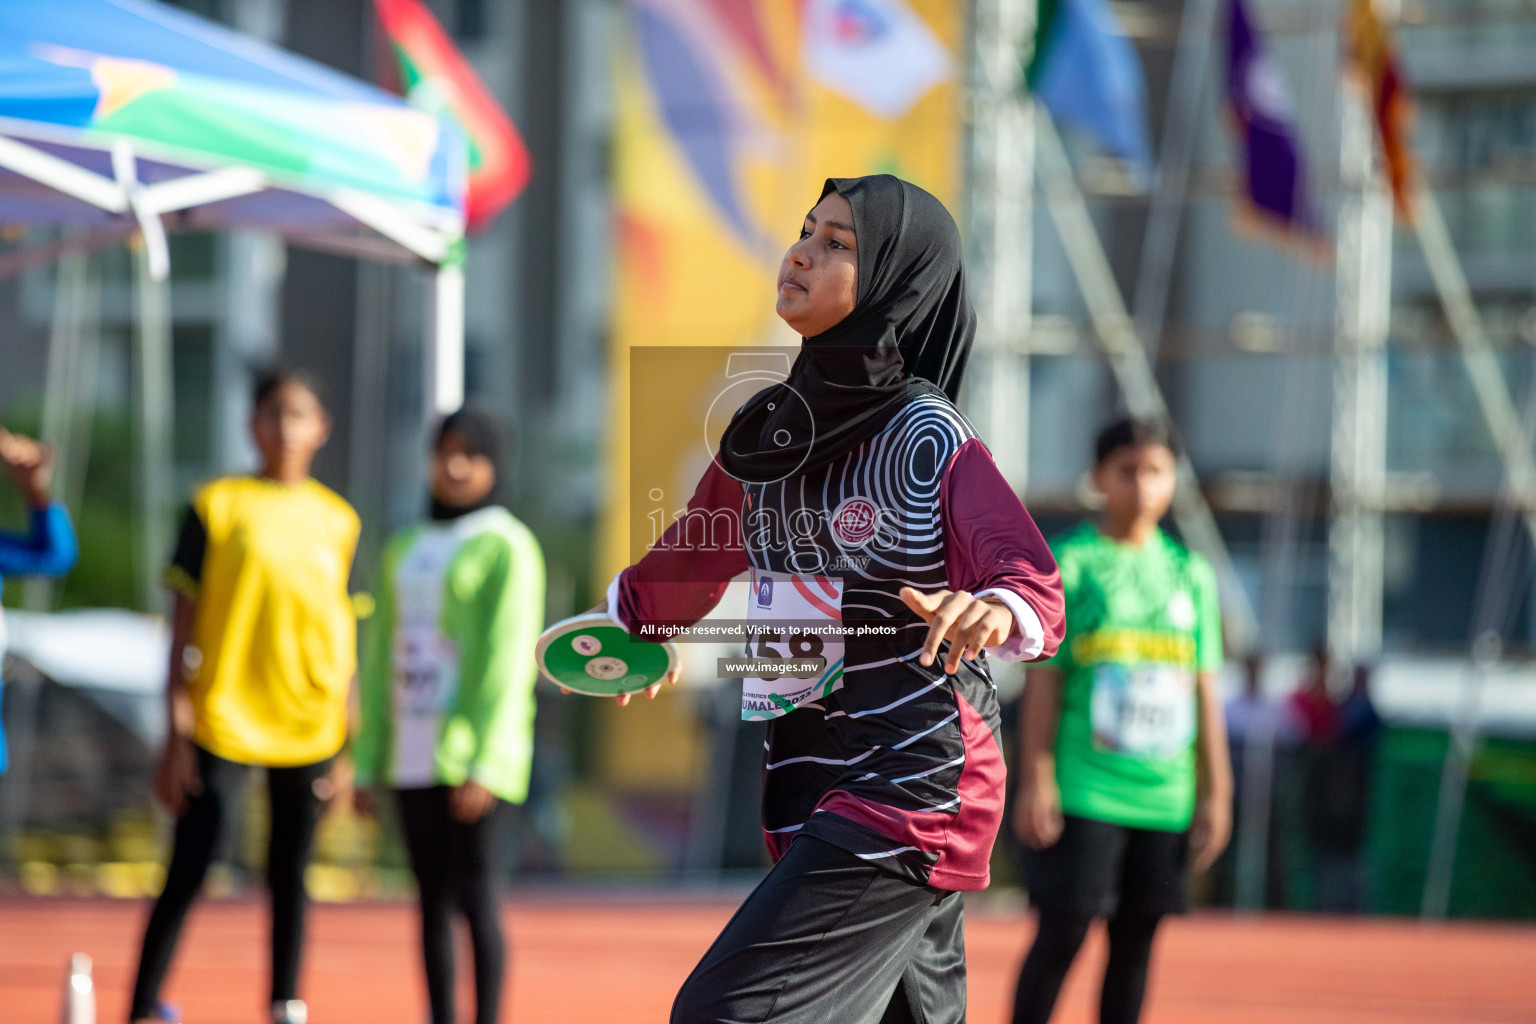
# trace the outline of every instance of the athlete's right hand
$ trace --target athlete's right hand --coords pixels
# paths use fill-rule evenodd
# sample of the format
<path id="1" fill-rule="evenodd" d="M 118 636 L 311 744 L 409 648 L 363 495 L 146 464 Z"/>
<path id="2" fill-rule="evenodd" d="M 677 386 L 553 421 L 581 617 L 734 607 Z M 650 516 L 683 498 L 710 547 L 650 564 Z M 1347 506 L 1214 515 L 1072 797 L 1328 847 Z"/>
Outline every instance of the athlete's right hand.
<path id="1" fill-rule="evenodd" d="M 156 796 L 165 808 L 174 816 L 179 817 L 184 811 L 189 799 L 201 793 L 202 787 L 195 749 L 189 739 L 184 736 L 174 735 L 168 737 L 157 766 L 154 782 Z"/>
<path id="2" fill-rule="evenodd" d="M 1059 789 L 1053 779 L 1021 785 L 1017 794 L 1013 819 L 1014 832 L 1022 842 L 1033 849 L 1040 850 L 1054 845 L 1061 836 L 1063 825 Z"/>

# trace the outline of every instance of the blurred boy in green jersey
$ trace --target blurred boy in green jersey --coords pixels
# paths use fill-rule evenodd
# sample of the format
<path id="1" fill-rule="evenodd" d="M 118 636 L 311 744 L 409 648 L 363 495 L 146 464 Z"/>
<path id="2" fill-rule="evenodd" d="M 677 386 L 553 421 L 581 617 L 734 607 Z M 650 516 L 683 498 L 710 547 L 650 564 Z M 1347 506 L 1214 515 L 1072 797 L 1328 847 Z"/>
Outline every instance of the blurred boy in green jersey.
<path id="1" fill-rule="evenodd" d="M 1101 991 L 1100 1024 L 1133 1024 L 1140 1016 L 1153 938 L 1162 915 L 1185 910 L 1187 854 L 1203 872 L 1226 846 L 1231 826 L 1231 772 L 1216 676 L 1223 657 L 1215 576 L 1209 563 L 1162 532 L 1158 525 L 1173 500 L 1177 459 L 1172 435 L 1160 424 L 1125 419 L 1105 429 L 1097 439 L 1093 480 L 1106 502 L 1099 524 L 1085 523 L 1050 544 L 1061 572 L 1066 604 L 1066 634 L 1057 655 L 1030 673 L 1021 707 L 1021 756 L 1013 826 L 1026 847 L 1026 872 L 1031 900 L 1039 910 L 1039 931 L 1019 975 L 1013 1024 L 1044 1024 L 1050 1017 L 1061 984 L 1094 918 L 1107 916 L 1110 953 Z"/>

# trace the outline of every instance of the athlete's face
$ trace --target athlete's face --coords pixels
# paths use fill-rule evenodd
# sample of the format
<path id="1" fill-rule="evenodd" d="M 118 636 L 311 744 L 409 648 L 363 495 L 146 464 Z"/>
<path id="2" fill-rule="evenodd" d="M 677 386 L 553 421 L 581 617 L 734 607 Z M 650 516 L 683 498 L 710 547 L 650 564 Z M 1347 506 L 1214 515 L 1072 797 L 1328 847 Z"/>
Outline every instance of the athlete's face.
<path id="1" fill-rule="evenodd" d="M 331 427 L 330 417 L 315 394 L 307 387 L 295 380 L 279 384 L 254 410 L 251 427 L 253 439 L 262 457 L 264 475 L 282 482 L 295 482 L 308 476 L 315 455 L 329 438 Z"/>
<path id="2" fill-rule="evenodd" d="M 431 473 L 431 485 L 433 497 L 442 504 L 455 508 L 465 508 L 478 504 L 489 495 L 495 484 L 495 469 L 491 459 L 474 451 L 468 441 L 458 433 L 450 431 L 443 435 L 433 454 Z"/>
<path id="3" fill-rule="evenodd" d="M 1095 469 L 1093 476 L 1094 486 L 1104 495 L 1106 515 L 1113 521 L 1121 523 L 1142 522 L 1156 523 L 1166 514 L 1173 498 L 1176 479 L 1176 461 L 1172 450 L 1160 444 L 1122 446 L 1110 452 Z"/>
<path id="4" fill-rule="evenodd" d="M 799 238 L 786 252 L 778 273 L 776 313 L 802 337 L 813 337 L 826 331 L 847 317 L 856 304 L 858 281 L 857 247 L 851 209 L 847 200 L 835 191 L 828 193 L 806 217 Z"/>

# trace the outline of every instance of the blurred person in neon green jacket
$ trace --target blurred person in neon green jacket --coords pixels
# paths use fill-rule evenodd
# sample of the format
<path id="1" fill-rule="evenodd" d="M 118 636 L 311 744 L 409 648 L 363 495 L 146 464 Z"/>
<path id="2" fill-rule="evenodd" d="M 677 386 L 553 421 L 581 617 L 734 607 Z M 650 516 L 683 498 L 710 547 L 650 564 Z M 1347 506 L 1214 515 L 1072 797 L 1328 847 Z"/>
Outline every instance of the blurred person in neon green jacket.
<path id="1" fill-rule="evenodd" d="M 358 809 L 371 815 L 376 809 L 375 787 L 393 789 L 420 900 L 423 955 L 433 1024 L 455 1024 L 452 916 L 461 912 L 469 924 L 474 957 L 477 1024 L 493 1024 L 498 1018 L 506 956 L 499 918 L 498 880 L 504 873 L 502 832 L 508 804 L 521 804 L 527 796 L 533 748 L 535 645 L 543 625 L 545 575 L 542 551 L 529 529 L 495 501 L 498 439 L 494 422 L 483 413 L 462 409 L 441 422 L 432 453 L 430 519 L 400 531 L 387 542 L 376 587 L 377 607 L 365 645 L 360 683 L 360 723 L 354 746 Z"/>

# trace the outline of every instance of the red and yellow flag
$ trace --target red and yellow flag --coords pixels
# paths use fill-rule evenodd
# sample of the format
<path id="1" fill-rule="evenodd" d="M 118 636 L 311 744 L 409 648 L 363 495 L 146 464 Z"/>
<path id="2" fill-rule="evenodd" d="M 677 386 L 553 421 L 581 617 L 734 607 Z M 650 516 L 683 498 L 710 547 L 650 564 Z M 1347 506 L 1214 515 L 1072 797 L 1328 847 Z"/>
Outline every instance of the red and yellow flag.
<path id="1" fill-rule="evenodd" d="M 1418 172 L 1410 140 L 1415 105 L 1407 85 L 1391 32 L 1375 11 L 1373 0 L 1350 0 L 1345 29 L 1347 60 L 1353 67 L 1366 93 L 1379 138 L 1386 173 L 1399 217 L 1411 222 L 1413 213 L 1412 194 Z"/>
<path id="2" fill-rule="evenodd" d="M 405 95 L 412 103 L 455 122 L 468 138 L 469 168 L 466 220 L 469 233 L 483 229 L 514 199 L 527 182 L 531 169 L 527 149 L 507 114 L 490 93 L 422 0 L 373 0 L 385 33 L 398 57 Z"/>

